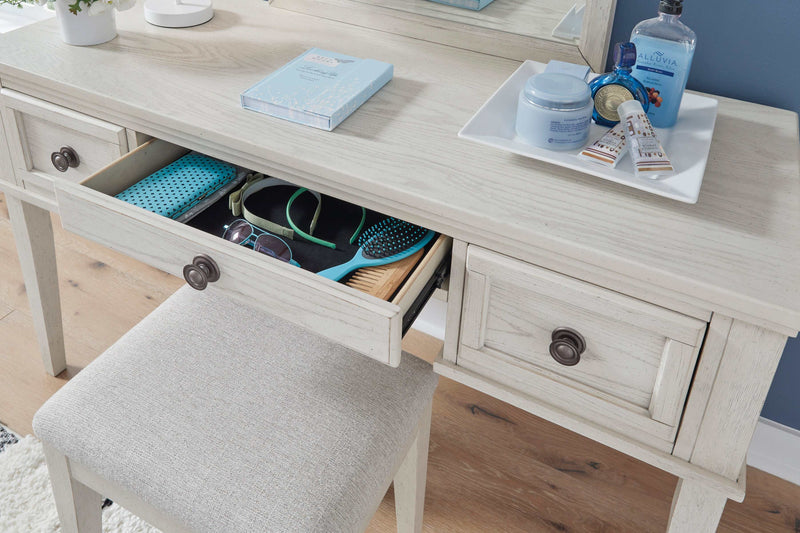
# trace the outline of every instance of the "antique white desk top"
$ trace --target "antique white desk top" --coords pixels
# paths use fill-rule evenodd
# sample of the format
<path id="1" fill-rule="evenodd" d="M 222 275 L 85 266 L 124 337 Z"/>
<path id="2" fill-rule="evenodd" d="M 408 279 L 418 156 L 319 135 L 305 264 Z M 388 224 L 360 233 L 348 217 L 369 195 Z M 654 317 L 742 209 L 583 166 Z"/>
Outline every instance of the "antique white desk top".
<path id="1" fill-rule="evenodd" d="M 81 110 L 148 134 L 248 166 L 290 177 L 296 182 L 376 208 L 458 238 L 548 266 L 580 270 L 582 278 L 611 284 L 620 277 L 644 294 L 665 294 L 684 303 L 720 311 L 791 334 L 800 328 L 800 175 L 797 114 L 722 98 L 707 170 L 697 205 L 686 205 L 459 139 L 455 133 L 519 64 L 513 61 L 269 8 L 262 0 L 216 0 L 216 17 L 207 25 L 187 30 L 170 30 L 146 25 L 138 8 L 118 15 L 119 38 L 99 47 L 70 47 L 59 41 L 55 19 L 0 36 L 0 77 L 2 85 L 59 104 L 80 102 Z M 311 46 L 387 61 L 395 64 L 395 78 L 333 132 L 324 132 L 240 109 L 238 93 Z"/>
<path id="2" fill-rule="evenodd" d="M 454 238 L 445 350 L 436 370 L 680 476 L 669 531 L 713 531 L 728 497 L 743 498 L 742 462 L 787 335 L 795 335 L 800 327 L 800 152 L 797 114 L 723 98 L 698 204 L 684 204 L 457 138 L 459 129 L 518 66 L 515 61 L 271 8 L 261 0 L 215 0 L 216 17 L 204 26 L 176 31 L 145 24 L 141 5 L 118 16 L 119 38 L 97 47 L 72 47 L 61 43 L 55 19 L 0 36 L 0 84 L 13 98 L 3 100 L 6 132 L 24 128 L 7 102 L 22 95 L 44 108 L 56 104 L 78 112 L 86 123 L 101 119 L 126 134 L 135 131 L 279 177 L 430 228 Z M 567 380 L 559 397 L 534 398 L 529 392 L 545 382 L 531 370 L 523 392 L 513 380 L 475 374 L 455 358 L 456 353 L 488 356 L 499 369 L 504 355 L 478 352 L 482 329 L 463 326 L 462 314 L 481 314 L 465 259 L 475 244 L 473 257 L 499 266 L 501 275 L 517 268 L 551 282 L 556 297 L 548 302 L 576 305 L 575 320 L 606 302 L 619 302 L 609 327 L 594 331 L 626 357 L 598 360 L 598 378 L 613 383 L 618 370 L 646 359 L 625 313 L 651 312 L 657 330 L 665 316 L 693 326 L 697 338 L 685 345 L 657 335 L 648 375 L 619 386 L 642 386 L 645 397 L 662 398 L 655 408 L 637 404 L 630 411 L 651 428 L 653 410 L 673 408 L 676 418 L 662 428 L 670 433 L 655 448 L 603 410 L 618 408 L 605 392 L 584 387 L 580 402 L 594 414 L 568 412 L 558 406 L 583 385 Z M 239 93 L 312 46 L 394 63 L 395 78 L 334 131 L 325 132 L 241 109 Z M 124 219 L 99 192 L 82 205 L 80 188 L 57 174 L 48 177 L 64 195 L 45 199 L 11 182 L 31 174 L 19 154 L 13 168 L 0 144 L 1 188 L 11 193 L 9 207 L 45 365 L 54 375 L 66 367 L 49 210 L 65 209 L 71 194 L 73 213 L 113 213 L 114 224 Z M 323 298 L 336 310 L 352 310 L 353 338 L 365 336 L 370 323 L 384 328 L 372 336 L 400 350 L 400 333 L 380 321 L 400 311 L 355 297 L 304 272 L 284 271 L 267 263 L 257 267 L 262 281 L 282 288 L 283 277 L 310 300 L 294 307 L 283 300 L 276 312 L 300 310 L 316 318 Z M 539 324 L 506 325 L 502 320 L 538 305 L 511 293 L 507 308 L 495 309 L 494 330 L 510 329 L 522 344 L 541 333 Z M 186 236 L 175 222 L 131 214 L 140 238 L 145 220 L 179 245 Z M 240 267 L 255 265 L 247 250 L 223 248 L 207 235 L 204 243 Z M 56 133 L 37 149 L 49 155 Z M 567 286 L 574 288 L 568 298 L 557 291 Z M 233 271 L 247 277 L 254 269 Z"/>

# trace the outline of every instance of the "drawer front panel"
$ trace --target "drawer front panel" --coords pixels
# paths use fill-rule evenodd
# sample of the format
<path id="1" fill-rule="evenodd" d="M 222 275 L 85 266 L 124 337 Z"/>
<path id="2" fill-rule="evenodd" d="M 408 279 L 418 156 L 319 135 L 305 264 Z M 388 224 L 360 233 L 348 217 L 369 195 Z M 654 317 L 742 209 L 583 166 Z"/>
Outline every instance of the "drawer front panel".
<path id="1" fill-rule="evenodd" d="M 386 302 L 336 282 L 324 278 L 196 229 L 131 205 L 110 196 L 152 173 L 183 154 L 186 150 L 160 141 L 154 141 L 137 149 L 81 184 L 58 180 L 55 185 L 62 222 L 65 228 L 84 237 L 108 246 L 162 270 L 182 277 L 184 267 L 200 254 L 207 254 L 218 264 L 221 274 L 219 280 L 209 285 L 209 290 L 224 290 L 229 294 L 391 366 L 400 364 L 403 309 L 420 294 L 423 284 L 415 282 L 426 275 L 432 277 L 436 267 L 449 253 L 449 239 L 443 237 L 430 249 L 408 281 L 409 286 L 402 298 Z"/>
<path id="2" fill-rule="evenodd" d="M 121 127 L 3 88 L 2 98 L 6 128 L 11 141 L 12 158 L 19 177 L 34 188 L 53 192 L 52 178 L 61 178 L 76 182 L 81 181 L 116 160 L 129 150 L 125 128 Z M 60 152 L 63 148 L 70 148 L 77 156 L 77 167 L 68 167 L 65 172 L 58 171 L 51 160 L 52 153 Z"/>
<path id="3" fill-rule="evenodd" d="M 595 421 L 602 420 L 629 434 L 645 433 L 644 439 L 665 450 L 671 446 L 706 326 L 705 322 L 470 245 L 467 257 L 467 268 L 460 343 L 457 364 L 470 369 L 565 410 Z M 564 366 L 550 355 L 553 331 L 565 327 L 577 331 L 585 341 L 585 350 L 575 366 Z"/>

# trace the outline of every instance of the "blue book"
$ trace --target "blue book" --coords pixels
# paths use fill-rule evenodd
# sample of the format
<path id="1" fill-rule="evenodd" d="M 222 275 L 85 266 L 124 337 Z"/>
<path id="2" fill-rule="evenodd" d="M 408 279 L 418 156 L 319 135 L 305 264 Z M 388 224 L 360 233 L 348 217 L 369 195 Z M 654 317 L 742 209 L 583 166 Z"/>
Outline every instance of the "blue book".
<path id="1" fill-rule="evenodd" d="M 268 76 L 241 94 L 242 107 L 294 122 L 331 131 L 389 81 L 393 75 L 393 64 L 369 59 L 361 59 L 316 48 L 312 48 Z"/>

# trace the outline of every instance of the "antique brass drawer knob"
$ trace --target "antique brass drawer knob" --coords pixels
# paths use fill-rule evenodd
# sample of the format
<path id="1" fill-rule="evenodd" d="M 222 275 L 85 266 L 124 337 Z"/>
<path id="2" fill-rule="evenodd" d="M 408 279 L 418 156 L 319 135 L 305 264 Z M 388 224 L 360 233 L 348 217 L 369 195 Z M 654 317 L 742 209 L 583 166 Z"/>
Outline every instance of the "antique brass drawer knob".
<path id="1" fill-rule="evenodd" d="M 184 278 L 191 287 L 197 290 L 203 290 L 207 287 L 208 283 L 217 281 L 220 277 L 220 271 L 215 261 L 205 254 L 200 254 L 194 258 L 193 263 L 185 266 L 183 269 Z"/>
<path id="2" fill-rule="evenodd" d="M 51 161 L 58 172 L 65 172 L 70 168 L 75 168 L 79 166 L 80 160 L 74 149 L 68 146 L 62 147 L 58 152 L 53 152 L 51 155 Z"/>
<path id="3" fill-rule="evenodd" d="M 585 351 L 586 345 L 585 341 L 582 335 L 573 329 L 563 327 L 554 329 L 551 336 L 552 341 L 549 347 L 549 351 L 552 357 L 559 363 L 566 366 L 572 366 L 577 365 L 580 361 L 580 355 Z"/>

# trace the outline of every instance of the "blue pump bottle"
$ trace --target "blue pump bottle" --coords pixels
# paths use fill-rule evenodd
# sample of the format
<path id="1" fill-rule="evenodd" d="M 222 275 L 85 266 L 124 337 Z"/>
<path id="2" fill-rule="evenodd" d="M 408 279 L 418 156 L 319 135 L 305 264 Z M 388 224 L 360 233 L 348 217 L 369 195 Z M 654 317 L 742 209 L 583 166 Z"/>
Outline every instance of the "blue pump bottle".
<path id="1" fill-rule="evenodd" d="M 650 121 L 654 127 L 670 127 L 675 124 L 690 70 L 696 44 L 696 34 L 679 20 L 682 10 L 683 0 L 660 0 L 658 17 L 642 21 L 634 27 L 631 37 L 637 48 L 637 60 L 633 75 L 645 85 L 651 104 L 647 112 Z"/>

